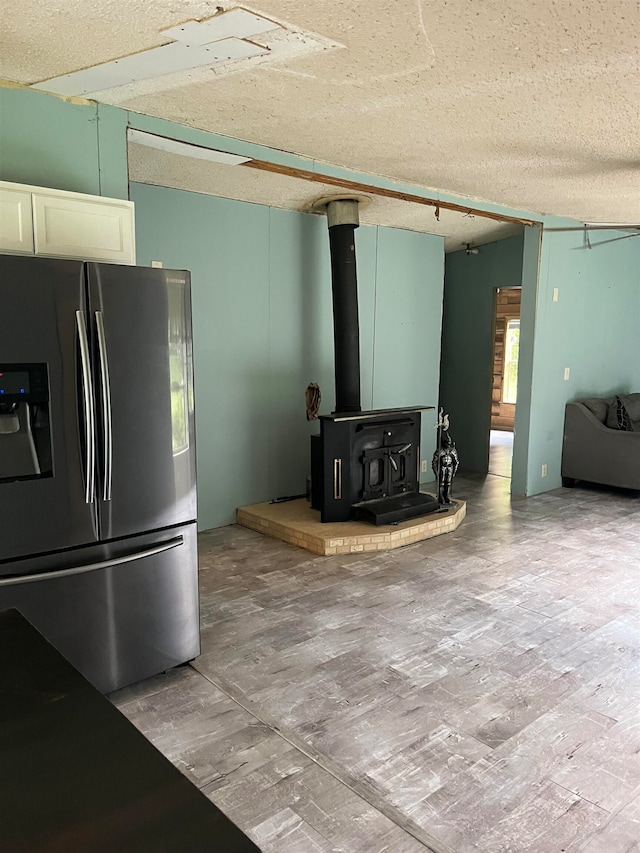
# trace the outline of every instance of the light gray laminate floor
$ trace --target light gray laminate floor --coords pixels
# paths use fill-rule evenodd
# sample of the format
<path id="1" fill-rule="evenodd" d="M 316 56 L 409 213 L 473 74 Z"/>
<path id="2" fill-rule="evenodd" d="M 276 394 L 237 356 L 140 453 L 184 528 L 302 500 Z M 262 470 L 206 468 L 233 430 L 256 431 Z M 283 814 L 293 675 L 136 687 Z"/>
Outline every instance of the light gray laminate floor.
<path id="1" fill-rule="evenodd" d="M 512 503 L 507 478 L 492 475 L 484 479 L 456 479 L 455 494 L 467 501 L 467 518 L 456 532 L 391 552 L 322 558 L 233 525 L 201 534 L 202 656 L 190 667 L 183 667 L 112 695 L 120 709 L 267 853 L 467 851 L 498 853 L 630 853 L 640 848 L 640 495 L 589 488 L 564 489 Z"/>
<path id="2" fill-rule="evenodd" d="M 513 445 L 513 433 L 505 430 L 490 430 L 489 460 L 488 473 L 493 475 L 510 478 L 511 476 Z"/>

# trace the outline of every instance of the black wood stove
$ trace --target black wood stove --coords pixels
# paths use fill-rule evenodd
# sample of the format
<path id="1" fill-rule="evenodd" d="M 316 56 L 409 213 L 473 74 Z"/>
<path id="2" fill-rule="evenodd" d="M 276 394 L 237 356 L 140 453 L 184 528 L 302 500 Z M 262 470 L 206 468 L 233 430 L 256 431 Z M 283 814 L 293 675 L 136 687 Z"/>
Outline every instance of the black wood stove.
<path id="1" fill-rule="evenodd" d="M 321 512 L 321 522 L 334 522 L 355 519 L 382 525 L 420 516 L 440 509 L 437 499 L 419 492 L 420 444 L 421 412 L 434 407 L 418 406 L 408 408 L 362 411 L 360 401 L 359 333 L 354 230 L 358 225 L 358 202 L 353 199 L 341 199 L 327 203 L 333 294 L 336 412 L 320 417 L 320 434 L 311 437 L 311 506 Z"/>

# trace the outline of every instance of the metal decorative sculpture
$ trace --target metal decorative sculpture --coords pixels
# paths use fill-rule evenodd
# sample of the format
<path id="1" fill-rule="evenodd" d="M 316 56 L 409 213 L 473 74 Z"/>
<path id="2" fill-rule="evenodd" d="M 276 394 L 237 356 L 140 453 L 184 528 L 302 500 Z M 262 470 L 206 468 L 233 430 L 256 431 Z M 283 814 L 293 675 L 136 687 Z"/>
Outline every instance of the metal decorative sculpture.
<path id="1" fill-rule="evenodd" d="M 438 502 L 442 505 L 448 505 L 452 504 L 451 495 L 451 488 L 453 479 L 459 467 L 459 457 L 454 443 L 449 434 L 449 416 L 445 414 L 441 407 L 436 426 L 438 433 L 437 447 L 432 458 L 432 468 L 438 484 Z"/>

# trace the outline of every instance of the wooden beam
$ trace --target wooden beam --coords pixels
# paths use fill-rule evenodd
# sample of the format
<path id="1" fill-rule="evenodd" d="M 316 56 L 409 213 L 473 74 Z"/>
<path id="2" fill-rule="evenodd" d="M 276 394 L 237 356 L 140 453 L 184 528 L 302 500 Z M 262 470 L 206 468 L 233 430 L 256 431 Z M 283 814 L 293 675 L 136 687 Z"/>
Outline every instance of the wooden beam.
<path id="1" fill-rule="evenodd" d="M 436 209 L 436 216 L 440 209 L 453 211 L 468 215 L 478 216 L 501 222 L 507 222 L 530 226 L 537 225 L 536 221 L 482 210 L 467 206 L 425 197 L 418 195 L 334 177 L 323 173 L 300 169 L 284 165 L 254 159 L 238 165 L 259 170 L 283 175 L 313 182 L 331 185 L 348 193 L 363 193 L 432 207 Z"/>

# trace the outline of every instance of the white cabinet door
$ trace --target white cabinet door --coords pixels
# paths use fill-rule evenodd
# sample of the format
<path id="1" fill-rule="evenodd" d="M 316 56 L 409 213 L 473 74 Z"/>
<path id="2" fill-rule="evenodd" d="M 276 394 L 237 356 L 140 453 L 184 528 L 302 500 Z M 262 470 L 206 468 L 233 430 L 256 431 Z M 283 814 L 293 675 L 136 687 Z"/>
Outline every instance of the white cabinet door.
<path id="1" fill-rule="evenodd" d="M 134 217 L 132 202 L 78 195 L 74 197 L 33 192 L 34 246 L 35 254 L 53 257 L 62 257 L 130 264 L 135 264 Z"/>
<path id="2" fill-rule="evenodd" d="M 10 253 L 23 254 L 34 254 L 31 192 L 4 187 L 0 187 L 0 251 Z"/>

